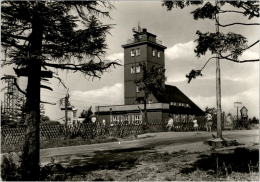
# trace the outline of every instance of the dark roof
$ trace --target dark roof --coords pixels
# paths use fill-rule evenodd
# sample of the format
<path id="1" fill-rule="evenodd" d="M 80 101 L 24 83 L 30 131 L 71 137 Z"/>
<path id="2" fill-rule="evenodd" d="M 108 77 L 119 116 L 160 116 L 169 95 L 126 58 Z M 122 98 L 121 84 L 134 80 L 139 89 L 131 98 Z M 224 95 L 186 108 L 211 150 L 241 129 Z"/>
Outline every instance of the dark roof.
<path id="1" fill-rule="evenodd" d="M 204 111 L 203 111 L 192 101 L 180 90 L 175 86 L 169 85 L 165 85 L 165 89 L 164 89 L 163 93 L 159 94 L 154 94 L 154 95 L 158 101 L 158 102 L 165 103 L 175 102 L 180 103 L 184 103 L 189 104 L 190 107 L 175 106 L 171 106 L 171 109 L 173 113 L 187 114 L 204 115 Z"/>

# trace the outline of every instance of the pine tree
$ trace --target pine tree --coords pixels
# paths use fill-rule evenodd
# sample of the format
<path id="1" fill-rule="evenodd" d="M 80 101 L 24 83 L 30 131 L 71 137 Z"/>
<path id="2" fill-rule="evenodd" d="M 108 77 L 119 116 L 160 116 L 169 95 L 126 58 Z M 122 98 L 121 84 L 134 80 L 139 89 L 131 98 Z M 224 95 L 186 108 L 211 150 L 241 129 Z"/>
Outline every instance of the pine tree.
<path id="1" fill-rule="evenodd" d="M 55 69 L 67 70 L 74 72 L 80 72 L 91 77 L 100 77 L 104 71 L 113 66 L 118 65 L 117 61 L 109 61 L 104 58 L 105 51 L 107 47 L 105 40 L 111 26 L 102 23 L 99 19 L 100 16 L 109 17 L 109 11 L 112 7 L 110 3 L 106 1 L 18 1 L 3 1 L 1 4 L 1 44 L 7 58 L 3 60 L 5 65 L 14 65 L 17 76 L 24 76 L 28 77 L 26 93 L 26 114 L 27 126 L 22 158 L 22 180 L 39 180 L 39 175 L 40 169 L 39 165 L 40 149 L 39 127 L 40 121 L 40 89 L 45 88 L 51 90 L 51 88 L 41 84 L 41 81 L 54 77 L 52 74 Z"/>

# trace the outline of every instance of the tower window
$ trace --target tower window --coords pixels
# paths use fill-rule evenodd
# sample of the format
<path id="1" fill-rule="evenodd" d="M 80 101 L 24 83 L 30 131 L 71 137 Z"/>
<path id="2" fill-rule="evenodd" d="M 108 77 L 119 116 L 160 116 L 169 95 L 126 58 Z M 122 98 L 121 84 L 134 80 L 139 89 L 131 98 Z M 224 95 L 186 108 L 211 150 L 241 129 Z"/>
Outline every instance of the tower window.
<path id="1" fill-rule="evenodd" d="M 139 56 L 140 54 L 140 49 L 138 49 L 140 48 L 136 49 L 136 56 Z"/>
<path id="2" fill-rule="evenodd" d="M 135 51 L 136 50 L 132 49 L 130 55 L 131 53 L 131 57 L 134 57 L 135 55 Z"/>
<path id="3" fill-rule="evenodd" d="M 132 66 L 130 71 L 132 75 L 133 74 L 137 71 L 135 71 L 135 68 L 136 67 Z"/>
<path id="4" fill-rule="evenodd" d="M 154 48 L 152 51 L 152 55 L 155 56 L 156 54 L 156 50 Z"/>
<path id="5" fill-rule="evenodd" d="M 137 66 L 136 69 L 136 73 L 140 73 L 141 69 L 140 66 Z"/>
<path id="6" fill-rule="evenodd" d="M 139 93 L 140 91 L 140 87 L 138 86 L 136 86 L 136 92 Z"/>
<path id="7" fill-rule="evenodd" d="M 159 51 L 157 53 L 157 57 L 160 58 L 161 54 L 160 56 L 161 52 Z"/>

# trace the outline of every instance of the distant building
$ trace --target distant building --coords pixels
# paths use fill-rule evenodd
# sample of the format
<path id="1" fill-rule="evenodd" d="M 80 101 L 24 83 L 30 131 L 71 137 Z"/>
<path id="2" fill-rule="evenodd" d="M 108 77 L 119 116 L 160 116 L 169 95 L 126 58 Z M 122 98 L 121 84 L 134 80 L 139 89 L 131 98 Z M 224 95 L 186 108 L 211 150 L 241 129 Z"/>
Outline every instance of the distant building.
<path id="1" fill-rule="evenodd" d="M 78 109 L 73 106 L 69 104 L 69 106 L 67 108 L 67 124 L 70 125 L 76 124 L 78 123 L 82 123 L 84 120 L 84 118 L 81 118 L 77 117 L 77 111 Z M 65 124 L 65 116 L 62 121 L 61 119 L 59 122 L 62 124 Z M 65 111 L 65 107 L 63 106 L 62 105 L 61 110 Z"/>
<path id="2" fill-rule="evenodd" d="M 139 124 L 143 121 L 143 109 L 144 105 L 138 101 L 138 98 L 142 97 L 144 94 L 139 88 L 135 81 L 142 77 L 142 70 L 139 63 L 146 64 L 148 69 L 155 66 L 165 67 L 165 57 L 164 50 L 167 48 L 161 44 L 163 43 L 155 37 L 157 36 L 148 32 L 147 29 L 142 29 L 138 28 L 138 32 L 134 30 L 133 38 L 128 40 L 127 44 L 121 45 L 124 49 L 124 105 L 96 106 L 96 112 L 99 121 L 105 120 L 111 123 L 122 122 L 129 122 Z M 148 99 L 147 109 L 148 117 L 148 122 L 155 121 L 163 121 L 167 120 L 170 113 L 173 114 L 174 121 L 183 121 L 192 120 L 195 116 L 204 114 L 204 112 L 184 94 L 175 86 L 168 85 L 164 84 L 164 93 L 160 94 L 151 94 Z"/>

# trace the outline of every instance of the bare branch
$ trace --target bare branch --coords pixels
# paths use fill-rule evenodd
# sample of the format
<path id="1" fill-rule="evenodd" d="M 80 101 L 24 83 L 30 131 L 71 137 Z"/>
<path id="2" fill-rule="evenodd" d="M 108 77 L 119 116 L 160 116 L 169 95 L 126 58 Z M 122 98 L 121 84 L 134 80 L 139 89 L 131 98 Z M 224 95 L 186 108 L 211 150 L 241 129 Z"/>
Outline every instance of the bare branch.
<path id="1" fill-rule="evenodd" d="M 58 69 L 64 69 L 72 71 L 79 71 L 89 76 L 96 77 L 100 78 L 100 75 L 97 73 L 101 73 L 101 75 L 104 71 L 112 66 L 114 67 L 116 66 L 120 66 L 122 65 L 115 61 L 109 62 L 100 62 L 96 63 L 92 60 L 87 63 L 81 64 L 71 64 L 69 63 L 65 64 L 46 63 L 48 62 L 43 63 L 44 66 L 50 67 Z"/>
<path id="2" fill-rule="evenodd" d="M 40 103 L 52 105 L 56 105 L 56 103 L 53 103 L 44 101 L 40 101 Z"/>
<path id="3" fill-rule="evenodd" d="M 237 22 L 229 24 L 225 24 L 225 25 L 219 23 L 219 22 L 216 18 L 217 25 L 218 25 L 222 27 L 226 27 L 236 25 L 260 25 L 260 23 L 243 23 Z"/>
<path id="4" fill-rule="evenodd" d="M 246 48 L 242 50 L 246 50 L 252 47 L 258 43 L 260 42 L 260 40 L 258 40 Z"/>
<path id="5" fill-rule="evenodd" d="M 220 10 L 219 13 L 231 13 L 229 12 L 233 13 L 237 13 L 244 14 L 244 12 L 242 11 L 228 10 Z"/>
<path id="6" fill-rule="evenodd" d="M 216 59 L 218 57 L 213 57 L 209 58 L 200 70 L 201 72 L 203 70 L 211 59 Z"/>
<path id="7" fill-rule="evenodd" d="M 52 77 L 55 78 L 59 80 L 59 84 L 60 82 L 63 86 L 63 87 L 67 89 L 66 85 L 65 84 L 62 80 L 61 78 L 54 76 Z"/>
<path id="8" fill-rule="evenodd" d="M 252 59 L 238 60 L 230 58 L 228 57 L 231 55 L 224 56 L 220 54 L 220 58 L 223 59 L 225 59 L 233 62 L 240 63 L 252 62 L 256 62 L 260 61 L 260 59 Z"/>
<path id="9" fill-rule="evenodd" d="M 250 25 L 260 25 L 260 23 L 232 23 L 230 24 L 224 24 L 226 25 L 218 24 L 218 25 L 222 27 L 226 27 L 236 25 L 247 25 L 245 26 Z"/>
<path id="10" fill-rule="evenodd" d="M 14 84 L 18 90 L 20 92 L 25 95 L 27 95 L 27 93 L 20 88 L 17 82 L 17 80 L 18 79 L 14 78 Z"/>
<path id="11" fill-rule="evenodd" d="M 16 39 L 20 39 L 28 41 L 29 39 L 30 38 L 19 35 L 15 35 L 10 33 L 11 34 L 7 33 L 9 34 L 2 32 L 2 36 L 11 37 Z"/>
<path id="12" fill-rule="evenodd" d="M 50 87 L 45 85 L 40 85 L 40 87 L 45 89 L 53 91 L 54 90 Z"/>

